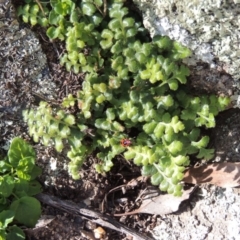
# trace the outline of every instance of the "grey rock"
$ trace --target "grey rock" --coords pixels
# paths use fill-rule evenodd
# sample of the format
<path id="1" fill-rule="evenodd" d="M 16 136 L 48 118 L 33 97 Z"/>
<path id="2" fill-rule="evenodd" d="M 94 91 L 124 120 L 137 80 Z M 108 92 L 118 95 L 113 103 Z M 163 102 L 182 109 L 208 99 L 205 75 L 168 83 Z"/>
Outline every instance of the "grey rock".
<path id="1" fill-rule="evenodd" d="M 188 47 L 193 51 L 193 56 L 185 61 L 188 65 L 192 65 L 196 66 L 198 62 L 208 63 L 210 68 L 219 69 L 231 75 L 232 78 L 236 81 L 240 79 L 240 74 L 239 70 L 240 64 L 240 49 L 240 31 L 239 27 L 240 21 L 240 6 L 239 1 L 204 0 L 197 1 L 179 0 L 166 1 L 158 0 L 138 0 L 134 1 L 142 12 L 145 27 L 149 30 L 152 37 L 156 35 L 166 35 Z"/>

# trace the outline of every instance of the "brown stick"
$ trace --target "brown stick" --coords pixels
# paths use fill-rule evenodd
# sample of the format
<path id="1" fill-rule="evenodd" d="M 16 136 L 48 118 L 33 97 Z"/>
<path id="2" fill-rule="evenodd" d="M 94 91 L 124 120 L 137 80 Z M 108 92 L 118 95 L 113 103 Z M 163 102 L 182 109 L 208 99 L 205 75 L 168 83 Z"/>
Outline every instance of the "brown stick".
<path id="1" fill-rule="evenodd" d="M 35 0 L 35 1 L 38 5 L 45 17 L 46 17 L 46 15 L 40 2 L 38 1 L 40 0 Z"/>
<path id="2" fill-rule="evenodd" d="M 71 201 L 64 201 L 56 197 L 44 194 L 39 194 L 35 197 L 43 203 L 62 210 L 71 214 L 76 215 L 83 215 L 84 217 L 85 218 L 90 220 L 102 226 L 107 227 L 116 231 L 130 235 L 137 239 L 142 240 L 152 240 L 152 238 L 145 236 L 142 234 L 140 234 L 136 231 L 125 226 L 109 216 L 103 214 L 92 210 L 87 207 L 84 203 L 81 203 L 77 204 Z"/>

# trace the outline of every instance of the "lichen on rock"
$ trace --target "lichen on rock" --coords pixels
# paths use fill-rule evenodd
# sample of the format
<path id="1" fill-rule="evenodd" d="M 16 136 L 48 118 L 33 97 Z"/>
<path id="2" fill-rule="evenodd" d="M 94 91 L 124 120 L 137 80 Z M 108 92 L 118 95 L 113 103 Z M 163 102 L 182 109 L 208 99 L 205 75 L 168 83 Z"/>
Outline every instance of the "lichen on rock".
<path id="1" fill-rule="evenodd" d="M 45 96 L 49 99 L 54 99 L 57 89 L 56 85 L 51 79 L 46 57 L 42 50 L 39 40 L 32 30 L 19 22 L 17 17 L 16 12 L 11 0 L 0 0 L 0 133 L 1 137 L 0 142 L 0 150 L 9 148 L 9 144 L 12 138 L 21 134 L 24 133 L 24 127 L 22 121 L 21 122 L 22 109 L 27 107 L 35 101 L 34 93 L 40 94 Z"/>
<path id="2" fill-rule="evenodd" d="M 19 23 L 15 9 L 10 0 L 6 0 L 0 3 L 0 84 L 0 107 L 13 110 L 17 104 L 20 108 L 20 104 L 27 105 L 31 100 L 33 92 L 39 92 L 52 98 L 56 88 L 55 84 L 51 81 L 48 69 L 47 61 L 46 57 L 41 48 L 39 40 L 30 28 L 28 28 L 24 25 Z"/>
<path id="3" fill-rule="evenodd" d="M 144 23 L 145 27 L 149 29 L 151 36 L 158 35 L 166 35 L 188 47 L 193 51 L 194 56 L 187 61 L 188 65 L 195 65 L 198 60 L 208 63 L 212 67 L 217 67 L 216 60 L 222 65 L 224 70 L 232 76 L 236 80 L 240 80 L 240 74 L 239 70 L 240 64 L 240 13 L 240 0 L 234 0 L 230 1 L 224 0 L 195 0 L 191 1 L 187 0 L 173 0 L 169 1 L 157 0 L 134 0 L 143 14 Z"/>

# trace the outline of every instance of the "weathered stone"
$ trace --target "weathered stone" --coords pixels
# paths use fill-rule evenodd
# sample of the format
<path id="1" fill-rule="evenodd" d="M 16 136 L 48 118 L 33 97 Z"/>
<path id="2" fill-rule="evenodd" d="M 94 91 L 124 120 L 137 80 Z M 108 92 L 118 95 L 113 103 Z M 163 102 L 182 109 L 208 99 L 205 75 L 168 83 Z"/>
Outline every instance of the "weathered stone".
<path id="1" fill-rule="evenodd" d="M 20 24 L 17 18 L 15 10 L 10 0 L 0 0 L 0 137 L 1 135 L 0 144 L 1 148 L 8 149 L 9 140 L 24 133 L 24 128 L 22 120 L 22 109 L 27 107 L 36 100 L 35 96 L 40 94 L 49 99 L 53 99 L 57 89 L 50 75 L 45 54 L 42 51 L 40 43 L 36 36 L 30 29 L 25 26 Z"/>
<path id="2" fill-rule="evenodd" d="M 53 98 L 56 87 L 52 81 L 49 74 L 47 62 L 45 54 L 43 54 L 39 41 L 35 35 L 31 30 L 23 25 L 19 24 L 14 7 L 9 0 L 0 1 L 0 107 L 1 107 L 10 111 L 9 108 L 14 111 L 13 107 L 20 104 L 27 105 L 28 102 L 31 102 L 32 98 L 34 92 L 41 93 L 48 96 L 48 98 Z"/>
<path id="3" fill-rule="evenodd" d="M 236 0 L 229 1 L 225 0 L 195 0 L 191 1 L 187 0 L 174 0 L 170 1 L 158 0 L 136 0 L 134 1 L 142 12 L 145 27 L 148 28 L 152 37 L 156 35 L 166 35 L 188 47 L 193 51 L 193 56 L 185 61 L 189 65 L 197 65 L 198 62 L 208 63 L 210 67 L 227 73 L 235 80 L 237 85 L 239 85 L 238 81 L 240 78 L 240 31 L 239 27 L 240 23 L 240 1 Z"/>

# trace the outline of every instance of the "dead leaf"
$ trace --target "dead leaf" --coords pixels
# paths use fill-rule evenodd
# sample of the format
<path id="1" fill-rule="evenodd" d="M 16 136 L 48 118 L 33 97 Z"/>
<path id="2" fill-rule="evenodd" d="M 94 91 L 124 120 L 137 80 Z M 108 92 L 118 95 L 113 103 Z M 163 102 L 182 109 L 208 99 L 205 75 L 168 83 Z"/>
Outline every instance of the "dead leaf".
<path id="1" fill-rule="evenodd" d="M 24 231 L 28 236 L 30 240 L 32 235 L 32 238 L 34 238 L 34 235 L 38 233 L 37 232 L 41 231 L 41 229 L 45 227 L 52 222 L 55 218 L 55 216 L 51 215 L 42 215 L 36 224 L 34 228 L 30 228 L 24 229 Z"/>
<path id="2" fill-rule="evenodd" d="M 185 191 L 184 191 L 181 197 L 176 197 L 171 194 L 162 194 L 158 196 L 151 198 L 146 199 L 146 197 L 143 201 L 140 208 L 138 210 L 139 213 L 158 214 L 157 215 L 171 214 L 170 213 L 178 211 L 180 205 L 183 201 L 188 199 L 194 188 L 195 187 L 193 187 L 189 189 Z"/>
<path id="3" fill-rule="evenodd" d="M 55 217 L 51 215 L 42 215 L 38 221 L 35 226 L 35 228 L 41 228 L 46 226 L 50 223 L 55 219 Z"/>
<path id="4" fill-rule="evenodd" d="M 187 200 L 194 189 L 194 187 L 190 188 L 190 189 L 183 191 L 183 193 L 181 197 L 176 197 L 171 194 L 160 194 L 160 192 L 158 188 L 154 188 L 154 192 L 151 192 L 145 196 L 142 202 L 141 207 L 136 210 L 129 212 L 128 212 L 121 214 L 114 214 L 114 216 L 120 216 L 136 214 L 141 213 L 145 213 L 155 215 L 163 215 L 178 211 L 179 209 L 180 204 L 185 200 Z M 157 192 L 157 197 L 156 195 Z"/>
<path id="5" fill-rule="evenodd" d="M 193 184 L 208 183 L 213 184 L 222 187 L 235 187 L 240 185 L 240 163 L 230 162 L 223 162 L 221 163 L 215 163 L 202 166 L 198 167 L 190 167 L 190 168 L 186 170 L 184 177 L 182 181 Z"/>

